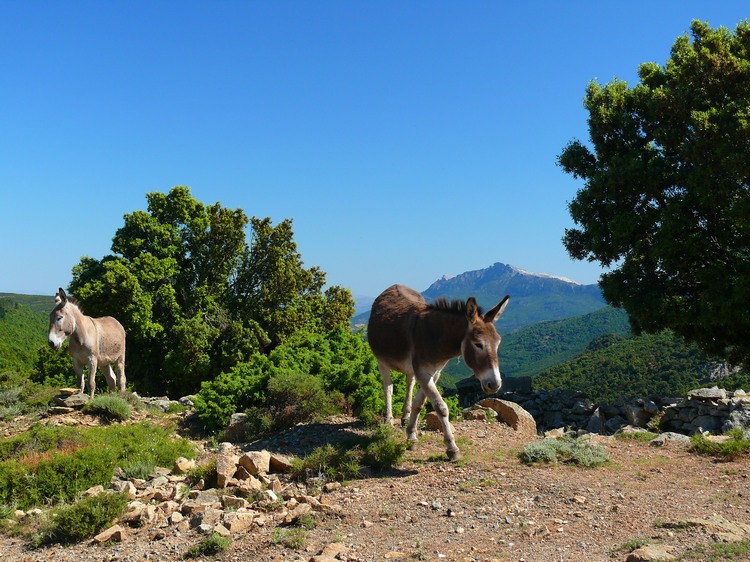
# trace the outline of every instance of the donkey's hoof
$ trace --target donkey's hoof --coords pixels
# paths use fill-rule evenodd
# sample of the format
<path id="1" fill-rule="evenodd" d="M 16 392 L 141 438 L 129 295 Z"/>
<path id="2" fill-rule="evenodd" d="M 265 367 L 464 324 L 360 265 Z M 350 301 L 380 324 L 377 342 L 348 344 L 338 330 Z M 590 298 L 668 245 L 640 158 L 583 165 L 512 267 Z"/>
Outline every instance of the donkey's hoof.
<path id="1" fill-rule="evenodd" d="M 407 450 L 414 450 L 416 449 L 417 441 L 418 440 L 408 440 L 407 443 Z"/>
<path id="2" fill-rule="evenodd" d="M 461 451 L 458 449 L 453 450 L 449 449 L 446 452 L 449 460 L 451 461 L 455 461 L 461 458 Z"/>

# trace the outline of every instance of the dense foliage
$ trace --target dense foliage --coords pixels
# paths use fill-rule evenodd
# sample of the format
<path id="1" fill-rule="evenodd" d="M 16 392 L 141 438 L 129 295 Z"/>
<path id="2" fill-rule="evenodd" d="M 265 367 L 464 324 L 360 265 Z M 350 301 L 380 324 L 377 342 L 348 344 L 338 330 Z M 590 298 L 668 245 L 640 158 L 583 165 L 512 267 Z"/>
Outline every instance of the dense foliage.
<path id="1" fill-rule="evenodd" d="M 354 309 L 350 291 L 334 285 L 324 291 L 325 275 L 317 266 L 306 270 L 294 241 L 290 219 L 273 226 L 270 219 L 248 218 L 241 209 L 226 209 L 218 203 L 206 206 L 192 197 L 187 187 L 175 187 L 167 194 L 155 192 L 147 194 L 148 210 L 125 215 L 125 223 L 114 235 L 111 254 L 99 260 L 85 257 L 74 268 L 70 289 L 90 316 L 114 315 L 124 326 L 128 335 L 126 367 L 128 381 L 139 390 L 152 393 L 186 394 L 198 389 L 201 383 L 247 360 L 262 347 L 271 347 L 284 341 L 299 330 L 321 333 L 348 322 Z M 246 241 L 245 226 L 251 227 L 251 242 Z"/>
<path id="2" fill-rule="evenodd" d="M 74 501 L 84 490 L 96 485 L 108 486 L 116 468 L 137 461 L 149 461 L 152 465 L 171 466 L 178 456 L 193 457 L 197 454 L 188 441 L 172 438 L 172 430 L 147 423 L 117 425 L 84 429 L 62 426 L 35 425 L 27 431 L 14 437 L 0 441 L 0 504 L 16 505 L 23 510 L 36 506 Z"/>
<path id="3" fill-rule="evenodd" d="M 538 323 L 504 335 L 498 352 L 501 370 L 504 377 L 534 376 L 543 370 L 569 360 L 586 350 L 591 341 L 605 334 L 614 334 L 622 336 L 630 336 L 630 330 L 626 314 L 623 310 L 605 307 L 593 313 L 566 319 Z M 445 388 L 452 388 L 457 381 L 473 375 L 464 361 L 452 360 L 446 367 L 438 383 Z"/>
<path id="4" fill-rule="evenodd" d="M 640 83 L 632 88 L 617 78 L 604 86 L 594 81 L 588 85 L 584 104 L 589 114 L 589 146 L 574 140 L 563 151 L 558 161 L 566 172 L 584 180 L 584 186 L 569 205 L 570 213 L 578 227 L 565 231 L 564 243 L 572 258 L 596 261 L 612 269 L 600 279 L 606 301 L 627 311 L 636 331 L 657 332 L 667 327 L 700 346 L 708 354 L 721 356 L 736 364 L 750 362 L 750 149 L 750 22 L 740 23 L 734 32 L 725 28 L 711 29 L 707 24 L 696 21 L 691 24 L 692 40 L 686 35 L 677 38 L 666 64 L 644 63 L 639 68 Z"/>
<path id="5" fill-rule="evenodd" d="M 21 304 L 8 298 L 0 298 L 0 372 L 7 370 L 28 371 L 33 365 L 36 355 L 36 350 L 41 346 L 45 345 L 49 320 L 47 315 L 33 310 L 27 305 Z M 49 300 L 51 310 L 52 299 Z"/>
<path id="6" fill-rule="evenodd" d="M 669 330 L 656 334 L 647 334 L 632 338 L 610 337 L 594 340 L 590 345 L 589 350 L 572 360 L 541 372 L 534 380 L 534 387 L 549 390 L 558 388 L 582 390 L 594 401 L 612 403 L 624 398 L 644 397 L 649 395 L 678 396 L 707 382 L 709 361 L 696 346 L 685 344 L 683 340 Z M 734 388 L 744 387 L 750 390 L 748 376 L 738 375 L 730 379 L 709 382 L 721 386 L 728 384 Z"/>
<path id="7" fill-rule="evenodd" d="M 347 327 L 339 327 L 326 334 L 299 332 L 267 355 L 256 353 L 246 362 L 241 363 L 210 381 L 204 382 L 195 400 L 200 419 L 207 429 L 216 430 L 225 428 L 232 414 L 251 410 L 254 419 L 269 418 L 269 425 L 285 420 L 300 421 L 297 415 L 303 413 L 310 404 L 318 406 L 313 410 L 324 414 L 333 404 L 329 399 L 340 394 L 339 408 L 345 408 L 362 417 L 371 419 L 384 408 L 383 393 L 376 362 L 362 333 L 353 334 Z M 306 399 L 300 398 L 301 391 L 306 391 Z M 316 382 L 309 381 L 307 377 L 315 378 Z"/>

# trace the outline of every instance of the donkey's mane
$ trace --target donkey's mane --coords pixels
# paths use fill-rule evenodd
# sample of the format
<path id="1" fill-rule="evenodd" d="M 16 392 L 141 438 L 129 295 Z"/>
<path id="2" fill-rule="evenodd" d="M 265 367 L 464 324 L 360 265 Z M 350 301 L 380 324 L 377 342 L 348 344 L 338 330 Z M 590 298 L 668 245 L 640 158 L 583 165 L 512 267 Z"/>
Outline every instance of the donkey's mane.
<path id="1" fill-rule="evenodd" d="M 465 314 L 467 305 L 465 300 L 449 300 L 444 297 L 439 297 L 427 305 L 429 309 L 449 312 L 459 314 Z M 483 314 L 481 307 L 478 307 L 478 312 L 481 317 Z"/>
<path id="2" fill-rule="evenodd" d="M 68 295 L 67 298 L 67 304 L 69 304 L 74 306 L 80 311 L 78 312 L 84 313 L 83 307 L 82 306 L 80 302 L 76 299 Z M 65 306 L 65 304 L 61 302 L 56 306 L 56 309 L 59 309 Z"/>

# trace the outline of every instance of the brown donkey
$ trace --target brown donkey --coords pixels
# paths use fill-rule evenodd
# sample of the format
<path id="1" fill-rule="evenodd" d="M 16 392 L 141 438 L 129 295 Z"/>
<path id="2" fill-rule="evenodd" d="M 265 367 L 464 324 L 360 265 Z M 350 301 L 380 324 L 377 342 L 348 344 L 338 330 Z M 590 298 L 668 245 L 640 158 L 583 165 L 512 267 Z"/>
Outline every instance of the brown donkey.
<path id="1" fill-rule="evenodd" d="M 48 342 L 52 348 L 59 349 L 67 337 L 70 337 L 69 349 L 77 376 L 80 394 L 84 392 L 85 384 L 83 373 L 85 366 L 88 366 L 90 396 L 94 397 L 95 387 L 96 366 L 100 366 L 109 388 L 112 392 L 118 388 L 121 393 L 125 391 L 126 380 L 124 367 L 126 334 L 122 325 L 113 317 L 94 318 L 84 315 L 77 301 L 68 297 L 61 287 L 55 297 L 56 306 L 50 314 Z M 112 368 L 112 364 L 116 365 L 117 375 L 116 381 Z"/>
<path id="2" fill-rule="evenodd" d="M 391 424 L 393 386 L 390 371 L 395 370 L 406 375 L 407 389 L 402 418 L 403 425 L 408 417 L 407 438 L 411 445 L 417 442 L 416 422 L 425 400 L 429 400 L 440 419 L 449 459 L 457 459 L 460 454 L 449 422 L 448 409 L 437 388 L 436 383 L 445 364 L 452 358 L 462 355 L 466 363 L 480 382 L 485 393 L 492 394 L 498 391 L 502 383 L 497 354 L 501 338 L 494 325 L 505 309 L 511 297 L 507 296 L 496 306 L 483 316 L 473 296 L 464 302 L 439 299 L 428 305 L 421 294 L 405 286 L 393 285 L 381 293 L 373 303 L 368 326 L 368 338 L 371 348 L 377 359 L 386 399 L 386 422 Z M 412 405 L 412 396 L 415 378 L 421 384 Z"/>

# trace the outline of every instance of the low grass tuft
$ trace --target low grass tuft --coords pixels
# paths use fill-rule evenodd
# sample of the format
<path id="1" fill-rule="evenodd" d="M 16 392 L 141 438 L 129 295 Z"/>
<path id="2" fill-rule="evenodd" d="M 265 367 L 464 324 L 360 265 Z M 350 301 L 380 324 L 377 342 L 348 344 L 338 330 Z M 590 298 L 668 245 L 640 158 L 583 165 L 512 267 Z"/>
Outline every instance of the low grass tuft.
<path id="1" fill-rule="evenodd" d="M 224 537 L 216 533 L 214 533 L 189 549 L 184 558 L 198 558 L 206 556 L 214 556 L 223 552 L 229 547 L 232 541 L 229 537 Z"/>
<path id="2" fill-rule="evenodd" d="M 734 460 L 744 455 L 750 454 L 750 439 L 747 439 L 742 429 L 736 428 L 727 432 L 728 440 L 717 442 L 710 440 L 705 436 L 701 434 L 694 435 L 691 439 L 690 451 L 698 454 L 710 456 L 727 460 Z"/>
<path id="3" fill-rule="evenodd" d="M 519 453 L 520 460 L 526 464 L 541 463 L 555 463 L 560 462 L 568 464 L 575 464 L 589 468 L 599 466 L 611 460 L 602 447 L 593 443 L 589 436 L 581 436 L 576 438 L 564 437 L 558 439 L 546 438 L 539 442 L 532 443 L 526 446 L 523 451 Z"/>
<path id="4" fill-rule="evenodd" d="M 83 411 L 89 414 L 95 415 L 110 421 L 123 421 L 129 419 L 132 414 L 132 410 L 131 406 L 126 399 L 118 395 L 112 394 L 102 394 L 95 397 L 85 404 Z"/>
<path id="5" fill-rule="evenodd" d="M 127 505 L 127 495 L 119 493 L 103 493 L 95 496 L 84 498 L 72 505 L 62 506 L 55 508 L 35 539 L 34 544 L 38 546 L 54 543 L 70 544 L 92 537 L 107 527 L 123 513 Z"/>

